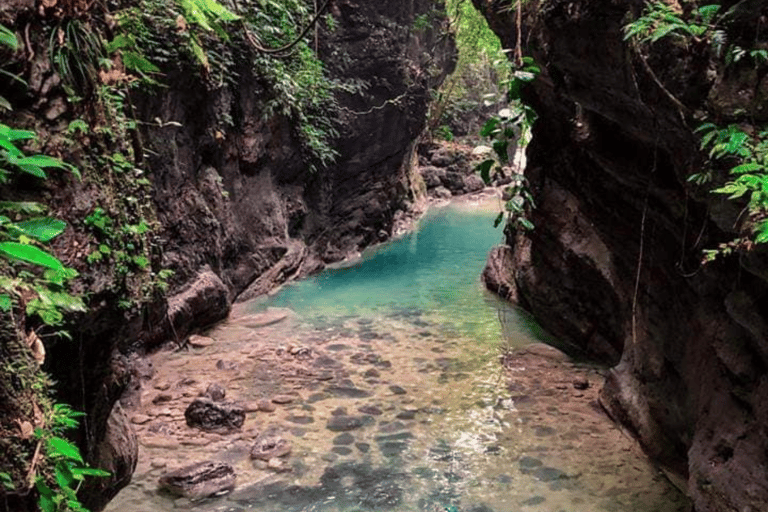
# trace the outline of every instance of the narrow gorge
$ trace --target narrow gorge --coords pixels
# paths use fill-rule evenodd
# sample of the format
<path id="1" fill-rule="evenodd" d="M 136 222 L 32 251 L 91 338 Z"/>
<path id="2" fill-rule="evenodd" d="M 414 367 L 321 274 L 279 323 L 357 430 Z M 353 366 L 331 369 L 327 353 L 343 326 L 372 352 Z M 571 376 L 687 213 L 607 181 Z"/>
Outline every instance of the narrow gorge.
<path id="1" fill-rule="evenodd" d="M 19 512 L 38 510 L 362 511 L 539 512 L 755 512 L 768 510 L 768 274 L 758 226 L 765 220 L 768 185 L 733 201 L 711 191 L 732 182 L 727 170 L 747 160 L 737 141 L 755 156 L 741 172 L 765 181 L 768 151 L 761 151 L 768 100 L 768 8 L 759 0 L 722 0 L 710 11 L 701 1 L 585 0 L 471 0 L 506 49 L 511 73 L 484 56 L 482 73 L 461 68 L 468 2 L 304 0 L 9 0 L 0 5 L 0 185 L 2 189 L 0 399 L 0 510 Z M 473 149 L 484 117 L 519 108 L 518 98 L 536 113 L 522 169 L 507 164 L 485 184 L 474 166 L 499 147 Z M 505 82 L 484 96 L 470 85 L 518 76 L 526 56 L 539 72 L 518 89 Z M 510 193 L 509 183 L 524 183 L 533 204 L 496 219 Z M 627 36 L 627 26 L 648 18 L 648 38 Z M 653 8 L 680 22 L 665 35 Z M 473 24 L 470 46 L 486 46 L 488 35 Z M 707 124 L 722 154 L 701 145 Z M 450 81 L 454 70 L 476 77 L 469 85 Z M 190 474 L 173 470 L 203 460 Z M 86 466 L 110 472 L 92 477 Z"/>

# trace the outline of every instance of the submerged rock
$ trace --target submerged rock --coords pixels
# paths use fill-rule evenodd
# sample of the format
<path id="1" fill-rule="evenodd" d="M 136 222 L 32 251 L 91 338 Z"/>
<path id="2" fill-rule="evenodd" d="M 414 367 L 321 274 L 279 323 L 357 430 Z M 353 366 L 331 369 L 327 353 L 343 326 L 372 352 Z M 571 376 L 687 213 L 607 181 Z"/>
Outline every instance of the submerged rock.
<path id="1" fill-rule="evenodd" d="M 266 461 L 276 458 L 285 456 L 290 454 L 292 448 L 291 443 L 279 436 L 266 436 L 258 439 L 257 440 L 250 453 L 250 458 Z"/>
<path id="2" fill-rule="evenodd" d="M 174 495 L 194 499 L 199 499 L 229 491 L 235 488 L 236 476 L 233 468 L 229 465 L 221 462 L 206 461 L 189 465 L 161 476 L 158 482 L 160 488 Z"/>
<path id="3" fill-rule="evenodd" d="M 245 417 L 245 412 L 243 407 L 237 404 L 229 402 L 215 402 L 208 398 L 197 398 L 188 406 L 184 414 L 188 426 L 214 432 L 238 430 L 242 427 Z"/>
<path id="4" fill-rule="evenodd" d="M 333 431 L 351 431 L 373 423 L 374 421 L 371 416 L 332 416 L 328 422 L 326 429 Z"/>

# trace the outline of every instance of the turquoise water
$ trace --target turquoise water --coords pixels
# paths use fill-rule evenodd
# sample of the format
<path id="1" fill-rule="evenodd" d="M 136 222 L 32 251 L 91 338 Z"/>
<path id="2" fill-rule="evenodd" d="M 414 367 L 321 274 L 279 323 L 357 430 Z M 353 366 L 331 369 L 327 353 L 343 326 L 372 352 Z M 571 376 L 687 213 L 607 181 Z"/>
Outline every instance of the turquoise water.
<path id="1" fill-rule="evenodd" d="M 255 308 L 267 306 L 290 308 L 305 320 L 319 322 L 335 318 L 349 317 L 426 315 L 439 317 L 445 331 L 475 338 L 480 344 L 498 344 L 501 334 L 498 310 L 507 311 L 511 308 L 485 289 L 480 279 L 489 249 L 502 242 L 502 229 L 492 227 L 497 211 L 486 206 L 474 210 L 468 205 L 433 207 L 420 221 L 416 230 L 395 241 L 364 252 L 359 260 L 341 268 L 329 269 L 314 277 L 285 286 L 277 295 L 254 303 Z M 533 341 L 533 336 L 521 331 L 514 342 L 517 346 Z"/>
<path id="2" fill-rule="evenodd" d="M 129 411 L 140 441 L 139 463 L 131 484 L 107 507 L 110 512 L 478 512 L 684 512 L 685 502 L 594 406 L 580 404 L 585 395 L 573 389 L 570 374 L 551 372 L 541 360 L 517 361 L 502 372 L 499 351 L 524 346 L 543 338 L 535 323 L 485 290 L 479 278 L 490 248 L 501 241 L 501 231 L 493 228 L 495 205 L 460 204 L 431 209 L 412 234 L 364 253 L 358 261 L 283 287 L 277 294 L 238 306 L 229 319 L 207 333 L 212 343 L 194 350 L 158 353 L 152 358 L 156 374 L 143 385 L 141 404 Z M 233 492 L 200 500 L 174 497 L 158 489 L 158 478 L 171 469 L 202 460 L 226 461 L 238 475 Z M 200 432 L 185 425 L 184 410 L 213 381 L 225 387 L 227 399 L 250 406 L 241 430 L 226 434 Z M 250 450 L 261 436 L 282 436 L 293 448 L 288 456 L 267 462 L 249 458 Z M 257 411 L 252 404 L 271 399 L 278 404 L 271 412 Z"/>

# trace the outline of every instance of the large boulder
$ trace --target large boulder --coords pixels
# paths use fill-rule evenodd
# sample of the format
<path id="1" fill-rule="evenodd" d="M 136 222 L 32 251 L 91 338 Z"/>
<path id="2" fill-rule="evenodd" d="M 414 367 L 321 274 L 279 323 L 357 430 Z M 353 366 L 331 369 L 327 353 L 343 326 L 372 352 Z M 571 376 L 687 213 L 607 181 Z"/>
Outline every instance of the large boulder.
<path id="1" fill-rule="evenodd" d="M 236 482 L 236 475 L 233 468 L 229 465 L 221 462 L 211 461 L 205 461 L 186 466 L 161 476 L 159 480 L 159 487 L 164 490 L 174 495 L 194 499 L 199 499 L 233 490 Z"/>
<path id="2" fill-rule="evenodd" d="M 185 417 L 187 425 L 191 427 L 213 432 L 226 432 L 238 430 L 242 427 L 245 417 L 245 412 L 243 406 L 230 402 L 215 402 L 208 398 L 197 398 L 189 405 L 185 411 Z"/>

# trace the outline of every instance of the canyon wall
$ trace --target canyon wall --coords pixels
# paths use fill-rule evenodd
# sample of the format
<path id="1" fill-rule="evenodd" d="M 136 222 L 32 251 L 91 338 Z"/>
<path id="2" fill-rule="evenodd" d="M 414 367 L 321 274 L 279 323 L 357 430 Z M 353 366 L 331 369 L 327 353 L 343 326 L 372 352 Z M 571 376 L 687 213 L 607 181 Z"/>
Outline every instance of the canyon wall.
<path id="1" fill-rule="evenodd" d="M 331 80 L 363 84 L 359 90 L 336 91 L 338 137 L 332 142 L 339 155 L 327 168 L 310 171 L 291 116 L 267 112 L 266 107 L 274 93 L 249 63 L 259 52 L 240 47 L 233 81 L 213 85 L 193 66 L 172 65 L 163 70 L 162 87 L 148 93 L 133 89 L 128 104 L 138 123 L 131 140 L 150 192 L 145 217 L 156 223 L 149 250 L 162 269 L 172 270 L 166 295 L 125 307 L 103 262 L 84 260 L 93 237 L 82 222 L 108 194 L 130 196 L 136 191 L 115 189 L 108 174 L 96 179 L 66 179 L 42 192 L 56 215 L 69 221 L 70 229 L 52 244 L 54 253 L 81 273 L 74 287 L 88 294 L 89 312 L 78 316 L 70 331 L 75 345 L 61 342 L 50 347 L 44 368 L 59 382 L 59 398 L 86 412 L 80 443 L 90 462 L 114 472 L 112 478 L 94 480 L 83 494 L 84 504 L 98 511 L 130 478 L 136 459 L 136 440 L 116 401 L 134 399 L 136 389 L 151 371 L 136 355 L 168 343 L 183 344 L 188 334 L 226 317 L 233 302 L 261 295 L 288 279 L 312 273 L 371 244 L 387 239 L 402 221 L 419 210 L 425 189 L 412 168 L 416 141 L 424 127 L 431 93 L 454 67 L 456 53 L 443 11 L 427 0 L 401 0 L 375 3 L 333 0 L 317 29 L 316 48 Z M 33 126 L 41 136 L 41 152 L 59 148 L 69 123 L 83 106 L 67 107 L 66 96 L 45 49 L 47 41 L 33 37 L 19 55 L 33 60 L 22 66 L 31 88 L 13 98 L 20 106 L 12 122 Z M 48 2 L 49 11 L 31 1 L 18 1 L 0 11 L 1 21 L 21 34 L 44 33 L 45 15 L 62 8 L 84 17 L 74 1 Z M 10 508 L 23 511 L 32 495 L 10 497 Z M 57 152 L 76 165 L 83 151 L 76 148 Z M 86 133 L 79 142 L 88 145 Z"/>
<path id="2" fill-rule="evenodd" d="M 509 233 L 507 246 L 495 250 L 492 267 L 503 292 L 534 314 L 544 328 L 589 356 L 612 365 L 600 397 L 607 412 L 636 435 L 649 454 L 673 475 L 681 476 L 697 512 L 767 510 L 768 506 L 768 407 L 768 252 L 762 244 L 703 265 L 702 251 L 736 238 L 745 221 L 739 213 L 743 206 L 687 181 L 690 175 L 707 169 L 707 153 L 699 151 L 699 137 L 693 130 L 705 120 L 719 124 L 738 123 L 752 134 L 766 121 L 765 69 L 749 62 L 725 66 L 706 39 L 667 37 L 652 45 L 634 45 L 624 40 L 623 27 L 640 15 L 646 3 L 639 0 L 545 0 L 525 2 L 521 30 L 523 51 L 541 65 L 542 72 L 523 97 L 538 113 L 525 172 L 537 205 L 531 217 L 536 229 L 527 234 Z M 767 11 L 764 3 L 725 1 L 717 22 L 729 43 L 763 45 Z M 516 10 L 502 1 L 473 0 L 508 49 L 517 44 Z M 715 183 L 723 183 L 726 175 L 715 168 Z M 694 3 L 683 2 L 687 17 Z"/>

